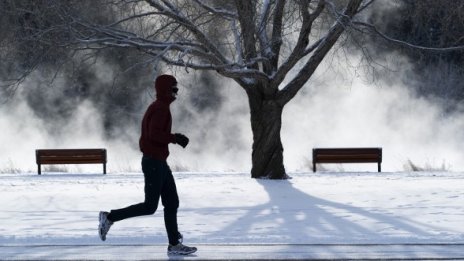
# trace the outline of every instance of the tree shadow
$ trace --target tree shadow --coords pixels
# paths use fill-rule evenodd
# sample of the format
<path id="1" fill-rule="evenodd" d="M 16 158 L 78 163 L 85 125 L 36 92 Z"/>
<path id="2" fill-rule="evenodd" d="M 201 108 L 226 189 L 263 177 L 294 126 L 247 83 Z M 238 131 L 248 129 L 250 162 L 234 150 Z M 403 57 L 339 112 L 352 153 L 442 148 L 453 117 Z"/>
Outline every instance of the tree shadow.
<path id="1" fill-rule="evenodd" d="M 237 243 L 245 241 L 259 243 L 322 244 L 367 244 L 400 243 L 414 243 L 423 238 L 432 238 L 432 234 L 428 233 L 433 227 L 395 216 L 394 213 L 383 213 L 379 210 L 359 207 L 332 201 L 310 195 L 294 187 L 290 180 L 255 180 L 259 185 L 263 187 L 269 197 L 269 202 L 244 209 L 245 214 L 210 237 L 229 237 Z"/>

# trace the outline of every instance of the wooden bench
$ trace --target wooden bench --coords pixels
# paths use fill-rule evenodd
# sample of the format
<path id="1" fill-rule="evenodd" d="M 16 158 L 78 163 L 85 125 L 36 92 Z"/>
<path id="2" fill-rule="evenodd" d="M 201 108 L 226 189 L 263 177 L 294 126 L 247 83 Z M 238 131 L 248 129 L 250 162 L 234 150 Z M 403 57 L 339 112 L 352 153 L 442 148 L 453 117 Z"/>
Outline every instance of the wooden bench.
<path id="1" fill-rule="evenodd" d="M 316 163 L 378 163 L 378 172 L 381 172 L 382 152 L 382 148 L 313 148 L 313 172 L 316 172 Z"/>
<path id="2" fill-rule="evenodd" d="M 36 152 L 36 162 L 38 166 L 38 174 L 41 175 L 41 165 L 48 164 L 103 164 L 103 174 L 106 174 L 106 170 L 107 156 L 106 149 L 37 149 Z"/>

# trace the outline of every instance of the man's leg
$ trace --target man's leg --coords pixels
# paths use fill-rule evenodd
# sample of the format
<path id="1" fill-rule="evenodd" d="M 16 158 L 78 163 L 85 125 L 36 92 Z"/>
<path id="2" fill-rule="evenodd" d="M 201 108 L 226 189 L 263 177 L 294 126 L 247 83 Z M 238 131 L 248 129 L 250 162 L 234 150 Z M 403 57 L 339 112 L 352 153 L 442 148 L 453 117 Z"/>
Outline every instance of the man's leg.
<path id="1" fill-rule="evenodd" d="M 175 183 L 174 178 L 171 171 L 167 165 L 166 176 L 164 184 L 162 189 L 161 194 L 162 203 L 164 207 L 164 217 L 166 229 L 168 236 L 170 246 L 171 245 L 177 245 L 179 242 L 179 236 L 177 220 L 177 210 L 179 206 L 179 200 Z"/>
<path id="2" fill-rule="evenodd" d="M 198 248 L 194 247 L 190 247 L 185 245 L 179 241 L 179 235 L 177 223 L 177 210 L 179 206 L 179 200 L 175 183 L 172 173 L 169 168 L 169 170 L 167 173 L 166 179 L 163 187 L 161 196 L 164 209 L 164 216 L 166 228 L 168 235 L 169 241 L 169 245 L 167 251 L 168 255 L 188 255 L 196 252 Z"/>
<path id="3" fill-rule="evenodd" d="M 124 208 L 115 210 L 111 210 L 110 214 L 108 215 L 108 219 L 113 222 L 119 221 L 125 219 L 138 216 L 154 214 L 157 208 L 163 185 L 164 177 L 165 175 L 161 172 L 165 170 L 160 161 L 157 161 L 145 156 L 144 156 L 142 160 L 142 169 L 144 174 L 145 186 L 144 190 L 145 192 L 145 201 L 141 203 L 137 204 Z"/>

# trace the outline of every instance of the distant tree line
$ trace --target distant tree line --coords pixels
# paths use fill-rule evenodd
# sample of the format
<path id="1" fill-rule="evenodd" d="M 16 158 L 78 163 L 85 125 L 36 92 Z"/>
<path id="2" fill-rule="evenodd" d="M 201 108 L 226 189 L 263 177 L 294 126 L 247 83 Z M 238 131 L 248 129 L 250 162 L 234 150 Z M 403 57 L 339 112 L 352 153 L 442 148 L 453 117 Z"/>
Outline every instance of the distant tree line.
<path id="1" fill-rule="evenodd" d="M 433 47 L 439 47 L 460 46 L 464 45 L 464 1 L 446 0 L 396 0 L 392 1 L 377 1 L 377 4 L 386 4 L 387 8 L 373 8 L 370 17 L 373 23 L 382 25 L 381 31 L 393 38 L 417 45 Z M 371 54 L 386 55 L 395 52 L 407 57 L 413 66 L 411 71 L 407 71 L 407 77 L 402 78 L 405 84 L 414 88 L 419 95 L 430 96 L 443 99 L 443 105 L 450 110 L 456 109 L 460 102 L 464 101 L 464 51 L 442 52 L 435 52 L 427 50 L 416 49 L 394 44 L 390 44 L 377 36 L 373 35 L 371 47 L 376 51 Z M 404 68 L 393 68 L 399 70 Z"/>
<path id="2" fill-rule="evenodd" d="M 126 138 L 124 130 L 127 126 L 137 126 L 144 103 L 144 98 L 149 99 L 149 95 L 142 95 L 148 92 L 153 95 L 152 89 L 154 73 L 153 69 L 156 64 L 144 63 L 147 57 L 136 50 L 124 48 L 103 48 L 79 50 L 68 46 L 69 35 L 54 32 L 50 29 L 63 24 L 63 18 L 58 16 L 56 10 L 70 5 L 75 16 L 83 15 L 102 22 L 109 22 L 111 6 L 105 5 L 100 1 L 49 1 L 21 0 L 17 1 L 0 1 L 0 67 L 1 88 L 0 92 L 3 103 L 18 91 L 22 92 L 27 103 L 38 117 L 49 122 L 49 132 L 60 131 L 57 127 L 68 122 L 81 102 L 90 101 L 101 114 L 95 117 L 102 116 L 106 138 Z M 27 82 L 27 89 L 18 90 L 18 86 Z"/>

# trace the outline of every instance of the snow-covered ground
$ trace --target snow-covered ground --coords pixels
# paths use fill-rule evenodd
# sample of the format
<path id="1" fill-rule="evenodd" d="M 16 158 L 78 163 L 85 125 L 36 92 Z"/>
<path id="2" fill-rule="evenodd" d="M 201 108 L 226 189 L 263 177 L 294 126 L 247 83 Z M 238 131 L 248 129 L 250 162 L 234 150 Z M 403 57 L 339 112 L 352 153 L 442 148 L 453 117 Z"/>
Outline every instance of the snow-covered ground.
<path id="1" fill-rule="evenodd" d="M 290 180 L 256 180 L 243 173 L 174 173 L 176 180 L 181 204 L 178 214 L 179 227 L 188 245 L 228 245 L 280 245 L 284 244 L 309 245 L 342 245 L 365 244 L 397 245 L 406 244 L 422 245 L 453 244 L 456 251 L 464 253 L 464 173 L 443 172 L 439 173 L 424 172 L 398 173 L 325 173 L 292 173 Z M 156 215 L 135 218 L 118 222 L 111 228 L 106 242 L 101 242 L 97 235 L 97 211 L 123 207 L 143 201 L 143 177 L 142 173 L 78 174 L 46 174 L 40 176 L 33 174 L 0 174 L 0 245 L 5 251 L 0 252 L 0 259 L 21 257 L 19 252 L 50 245 L 84 246 L 158 245 L 165 249 L 166 239 L 161 203 Z M 201 257 L 201 246 L 197 257 Z M 50 258 L 61 258 L 58 254 Z"/>

